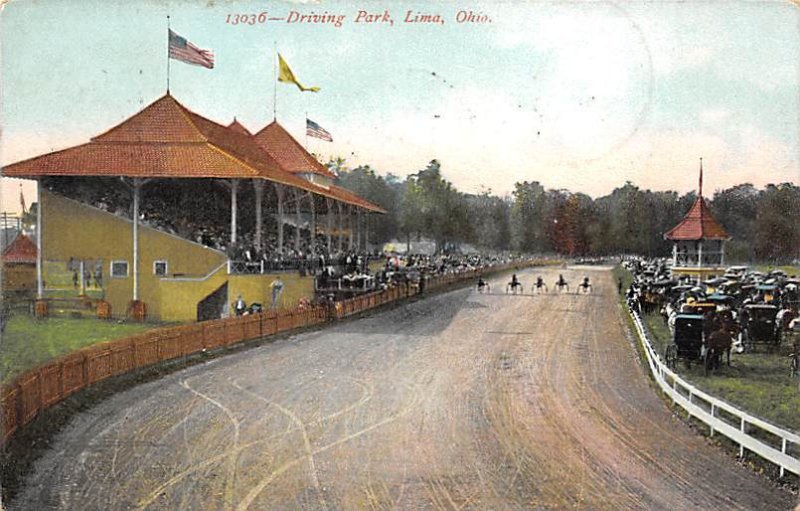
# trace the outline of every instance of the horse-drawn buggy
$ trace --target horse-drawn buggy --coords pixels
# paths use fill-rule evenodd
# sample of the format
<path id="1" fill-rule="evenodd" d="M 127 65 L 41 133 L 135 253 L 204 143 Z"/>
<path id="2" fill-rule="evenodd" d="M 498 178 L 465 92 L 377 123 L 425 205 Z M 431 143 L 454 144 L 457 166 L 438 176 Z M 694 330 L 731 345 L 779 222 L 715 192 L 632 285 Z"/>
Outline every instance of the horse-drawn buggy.
<path id="1" fill-rule="evenodd" d="M 558 279 L 555 283 L 555 291 L 558 292 L 562 292 L 565 290 L 567 291 L 565 292 L 569 292 L 569 286 L 568 282 L 564 279 L 563 275 L 560 274 Z"/>
<path id="2" fill-rule="evenodd" d="M 778 313 L 778 309 L 775 305 L 758 303 L 760 304 L 748 304 L 743 308 L 740 319 L 742 331 L 742 339 L 746 351 L 750 351 L 756 344 L 763 344 L 773 348 L 778 346 L 781 341 L 781 332 L 776 318 Z"/>
<path id="3" fill-rule="evenodd" d="M 678 314 L 675 319 L 673 341 L 666 349 L 664 359 L 668 367 L 675 368 L 678 359 L 682 359 L 687 369 L 690 368 L 692 362 L 702 363 L 705 376 L 713 369 L 719 368 L 723 354 L 727 354 L 727 364 L 730 365 L 730 354 L 734 332 L 730 318 L 721 318 L 717 321 L 713 321 L 710 315 L 696 314 Z"/>
<path id="4" fill-rule="evenodd" d="M 580 293 L 586 294 L 590 293 L 592 290 L 592 288 L 589 277 L 584 277 L 582 281 L 578 286 L 577 291 L 576 289 L 576 294 L 582 294 Z"/>

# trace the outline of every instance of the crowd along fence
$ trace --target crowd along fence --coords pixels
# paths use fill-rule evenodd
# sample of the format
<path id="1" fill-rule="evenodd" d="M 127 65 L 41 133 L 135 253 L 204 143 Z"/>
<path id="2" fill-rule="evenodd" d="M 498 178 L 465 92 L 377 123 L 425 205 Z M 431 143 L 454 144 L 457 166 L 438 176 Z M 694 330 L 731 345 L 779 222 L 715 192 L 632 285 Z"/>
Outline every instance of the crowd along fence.
<path id="1" fill-rule="evenodd" d="M 800 476 L 800 436 L 749 414 L 728 403 L 700 390 L 669 369 L 654 348 L 649 336 L 648 329 L 637 311 L 629 309 L 636 331 L 645 353 L 652 374 L 659 387 L 667 395 L 690 416 L 695 418 L 708 426 L 710 435 L 720 434 L 729 439 L 739 446 L 739 456 L 744 458 L 745 452 L 753 453 L 777 466 L 781 478 L 787 471 Z"/>
<path id="2" fill-rule="evenodd" d="M 84 348 L 24 373 L 0 390 L 0 411 L 2 415 L 2 444 L 6 443 L 13 435 L 43 411 L 82 389 L 107 379 L 161 363 L 212 350 L 223 350 L 240 343 L 327 322 L 336 321 L 388 303 L 404 299 L 422 292 L 419 286 L 401 285 L 336 302 L 329 305 L 305 306 L 250 315 L 155 329 L 136 335 Z M 529 261 L 495 266 L 483 269 L 430 277 L 424 282 L 425 290 L 435 290 L 457 282 L 473 280 L 480 274 L 495 273 L 517 268 L 546 264 L 546 261 Z"/>

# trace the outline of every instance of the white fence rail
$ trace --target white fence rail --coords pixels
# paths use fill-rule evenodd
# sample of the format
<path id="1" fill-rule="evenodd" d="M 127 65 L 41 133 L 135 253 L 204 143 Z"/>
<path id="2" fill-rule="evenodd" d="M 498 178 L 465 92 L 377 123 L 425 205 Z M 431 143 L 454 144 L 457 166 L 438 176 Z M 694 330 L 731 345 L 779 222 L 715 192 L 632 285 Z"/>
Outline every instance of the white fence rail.
<path id="1" fill-rule="evenodd" d="M 788 471 L 800 476 L 800 460 L 797 456 L 800 451 L 800 437 L 796 434 L 773 425 L 749 414 L 696 388 L 668 368 L 653 347 L 642 319 L 636 311 L 629 311 L 634 323 L 653 375 L 661 389 L 690 415 L 698 419 L 710 427 L 710 435 L 721 434 L 738 444 L 740 448 L 739 457 L 744 456 L 745 449 L 780 467 L 780 478 Z M 773 437 L 775 446 L 753 435 L 758 430 L 762 431 L 761 437 Z M 719 411 L 724 411 L 728 418 L 723 418 Z"/>

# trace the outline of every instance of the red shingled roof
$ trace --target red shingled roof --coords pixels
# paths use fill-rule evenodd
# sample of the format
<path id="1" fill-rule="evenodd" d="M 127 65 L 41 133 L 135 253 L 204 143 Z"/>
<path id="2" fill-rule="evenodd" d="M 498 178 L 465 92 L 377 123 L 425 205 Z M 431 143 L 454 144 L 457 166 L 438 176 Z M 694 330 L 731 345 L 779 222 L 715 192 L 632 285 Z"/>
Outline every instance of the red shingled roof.
<path id="1" fill-rule="evenodd" d="M 665 239 L 676 241 L 717 240 L 726 240 L 731 238 L 721 225 L 716 221 L 702 196 L 699 196 L 694 203 L 687 214 L 681 222 L 665 234 Z"/>
<path id="2" fill-rule="evenodd" d="M 2 260 L 5 263 L 14 263 L 19 264 L 21 263 L 36 264 L 37 248 L 34 242 L 27 236 L 23 234 L 19 234 L 9 246 L 3 251 Z"/>
<path id="3" fill-rule="evenodd" d="M 254 135 L 256 142 L 281 166 L 282 170 L 293 173 L 314 173 L 333 178 L 337 177 L 298 143 L 277 121 L 274 121 Z"/>
<path id="4" fill-rule="evenodd" d="M 246 128 L 234 117 L 234 118 L 233 122 L 227 127 L 230 129 L 249 136 L 252 136 L 252 133 Z"/>
<path id="5" fill-rule="evenodd" d="M 7 177 L 34 178 L 44 176 L 115 176 L 157 178 L 190 178 L 251 179 L 260 177 L 270 181 L 312 192 L 377 212 L 384 210 L 355 195 L 318 186 L 292 174 L 285 165 L 296 160 L 297 150 L 291 149 L 292 143 L 303 153 L 326 172 L 333 176 L 279 126 L 269 131 L 271 140 L 277 140 L 272 146 L 283 159 L 279 164 L 238 121 L 229 126 L 224 126 L 203 117 L 187 109 L 167 93 L 127 120 L 95 137 L 88 143 L 21 161 L 4 167 L 3 175 Z"/>

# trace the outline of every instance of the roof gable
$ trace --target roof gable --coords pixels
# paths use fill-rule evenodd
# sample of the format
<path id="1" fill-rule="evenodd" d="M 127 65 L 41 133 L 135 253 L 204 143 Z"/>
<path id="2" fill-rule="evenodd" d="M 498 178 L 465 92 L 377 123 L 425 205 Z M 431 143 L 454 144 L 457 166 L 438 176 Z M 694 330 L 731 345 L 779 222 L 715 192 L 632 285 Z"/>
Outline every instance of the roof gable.
<path id="1" fill-rule="evenodd" d="M 174 143 L 202 143 L 207 141 L 206 137 L 199 131 L 192 121 L 186 114 L 187 110 L 170 95 L 166 94 L 133 116 L 105 132 L 91 139 L 92 142 L 104 143 L 109 142 L 126 142 L 133 143 L 137 142 Z"/>
<path id="2" fill-rule="evenodd" d="M 248 136 L 252 136 L 249 130 L 245 127 L 234 117 L 233 121 L 229 126 L 228 124 L 228 129 Z"/>
<path id="3" fill-rule="evenodd" d="M 296 141 L 277 121 L 274 121 L 253 136 L 255 140 L 281 167 L 285 171 L 295 173 L 316 173 L 333 178 L 337 177 Z"/>

